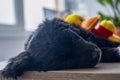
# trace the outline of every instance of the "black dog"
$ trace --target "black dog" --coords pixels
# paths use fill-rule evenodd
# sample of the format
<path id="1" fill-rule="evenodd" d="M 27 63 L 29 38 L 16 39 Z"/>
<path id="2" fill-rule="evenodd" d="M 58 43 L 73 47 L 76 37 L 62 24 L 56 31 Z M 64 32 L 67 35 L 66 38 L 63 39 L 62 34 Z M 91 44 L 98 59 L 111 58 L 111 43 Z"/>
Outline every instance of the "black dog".
<path id="1" fill-rule="evenodd" d="M 25 46 L 25 51 L 20 54 L 17 56 L 11 59 L 10 59 L 9 63 L 4 69 L 1 74 L 5 77 L 10 77 L 17 78 L 17 77 L 22 75 L 24 71 L 34 71 L 32 70 L 39 71 L 60 70 L 67 69 L 87 68 L 89 67 L 90 68 L 95 66 L 100 60 L 106 62 L 116 62 L 120 61 L 120 53 L 118 48 L 116 48 L 120 45 L 119 43 L 108 41 L 110 40 L 103 39 L 97 36 L 91 32 L 89 31 L 87 31 L 73 24 L 69 24 L 59 19 L 55 19 L 51 20 L 47 20 L 42 24 L 41 24 L 37 30 L 33 32 L 33 33 L 29 38 Z M 102 54 L 102 59 L 101 56 L 101 52 Z"/>

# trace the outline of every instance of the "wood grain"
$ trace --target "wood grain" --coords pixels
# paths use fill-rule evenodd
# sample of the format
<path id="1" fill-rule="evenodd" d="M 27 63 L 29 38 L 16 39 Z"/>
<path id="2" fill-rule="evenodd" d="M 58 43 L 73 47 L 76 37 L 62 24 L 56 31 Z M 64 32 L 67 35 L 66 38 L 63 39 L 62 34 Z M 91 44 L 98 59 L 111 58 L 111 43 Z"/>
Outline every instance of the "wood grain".
<path id="1" fill-rule="evenodd" d="M 120 80 L 120 63 L 100 63 L 100 64 L 95 67 L 95 68 L 79 69 L 70 70 L 54 71 L 43 72 L 31 71 L 25 72 L 23 76 L 19 77 L 18 80 Z M 9 79 L 3 78 L 0 74 L 0 80 L 15 80 L 13 79 Z"/>

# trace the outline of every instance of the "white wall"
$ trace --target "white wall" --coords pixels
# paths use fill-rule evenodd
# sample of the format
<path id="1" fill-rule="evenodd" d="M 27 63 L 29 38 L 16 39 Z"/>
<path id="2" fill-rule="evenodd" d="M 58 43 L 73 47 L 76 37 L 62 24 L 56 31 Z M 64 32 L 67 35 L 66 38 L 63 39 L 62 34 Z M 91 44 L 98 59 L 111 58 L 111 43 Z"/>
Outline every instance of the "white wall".
<path id="1" fill-rule="evenodd" d="M 2 60 L 9 59 L 9 58 L 14 56 L 18 54 L 24 50 L 24 44 L 27 39 L 27 37 L 0 37 L 0 62 Z"/>
<path id="2" fill-rule="evenodd" d="M 98 14 L 98 11 L 100 11 L 106 14 L 112 14 L 107 11 L 109 10 L 106 10 L 106 8 L 100 5 L 97 1 L 98 0 L 83 0 L 86 4 L 86 5 L 88 12 L 88 16 L 91 17 L 89 16 L 94 16 Z M 108 7 L 108 8 L 111 13 L 110 7 Z"/>
<path id="3" fill-rule="evenodd" d="M 46 7 L 51 9 L 55 9 L 55 1 L 53 0 L 24 0 L 24 13 L 25 17 L 24 15 L 25 19 L 24 17 L 25 21 L 25 29 L 29 31 L 36 29 L 39 23 L 43 22 L 44 18 L 43 20 L 44 16 L 43 11 L 43 7 Z"/>
<path id="4" fill-rule="evenodd" d="M 1 6 L 0 11 L 0 15 L 3 15 L 1 16 L 0 17 L 0 23 L 3 24 L 7 23 L 8 24 L 13 24 L 11 25 L 15 24 L 15 19 L 14 6 L 14 0 L 0 0 L 0 8 Z M 7 16 L 6 14 L 7 12 Z"/>

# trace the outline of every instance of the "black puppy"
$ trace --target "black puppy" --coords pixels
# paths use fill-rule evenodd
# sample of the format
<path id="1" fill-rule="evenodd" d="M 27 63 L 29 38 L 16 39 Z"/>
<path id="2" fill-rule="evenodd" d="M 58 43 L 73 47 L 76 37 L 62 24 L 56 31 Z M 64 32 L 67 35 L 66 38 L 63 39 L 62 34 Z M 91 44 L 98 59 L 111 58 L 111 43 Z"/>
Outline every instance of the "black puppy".
<path id="1" fill-rule="evenodd" d="M 21 53 L 17 56 L 11 59 L 10 59 L 9 63 L 4 69 L 1 74 L 5 77 L 10 77 L 17 78 L 17 77 L 22 75 L 24 71 L 34 71 L 32 70 L 39 71 L 60 70 L 67 69 L 72 69 L 83 68 L 94 67 L 100 60 L 105 62 L 109 62 L 120 61 L 120 53 L 117 47 L 119 46 L 119 43 L 108 41 L 110 40 L 103 39 L 97 36 L 91 32 L 85 30 L 73 24 L 69 24 L 59 19 L 55 19 L 51 20 L 47 20 L 42 24 L 41 24 L 37 30 L 33 32 L 33 33 L 29 38 L 25 46 L 25 51 Z M 102 58 L 101 60 L 101 56 L 102 54 Z"/>

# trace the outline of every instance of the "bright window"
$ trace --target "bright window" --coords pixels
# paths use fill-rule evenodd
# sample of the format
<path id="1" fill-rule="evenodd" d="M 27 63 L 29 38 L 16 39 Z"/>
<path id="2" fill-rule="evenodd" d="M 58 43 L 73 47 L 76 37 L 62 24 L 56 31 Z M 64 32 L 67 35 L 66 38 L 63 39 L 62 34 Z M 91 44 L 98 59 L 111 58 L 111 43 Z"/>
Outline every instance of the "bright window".
<path id="1" fill-rule="evenodd" d="M 14 0 L 0 0 L 0 8 L 1 6 L 0 11 L 0 24 L 7 24 L 14 25 L 16 23 L 15 18 L 15 11 L 14 4 Z"/>
<path id="2" fill-rule="evenodd" d="M 28 31 L 32 31 L 37 28 L 40 23 L 44 20 L 44 16 L 43 9 L 45 7 L 50 9 L 54 9 L 55 7 L 55 0 L 24 0 L 24 12 L 25 18 L 24 16 L 25 22 L 25 29 Z"/>
<path id="3" fill-rule="evenodd" d="M 23 33 L 25 32 L 24 29 L 24 21 L 23 6 L 24 8 L 23 4 L 23 0 L 0 0 L 0 36 L 15 36 L 13 35 L 17 36 L 22 34 L 21 33 L 24 35 Z"/>

